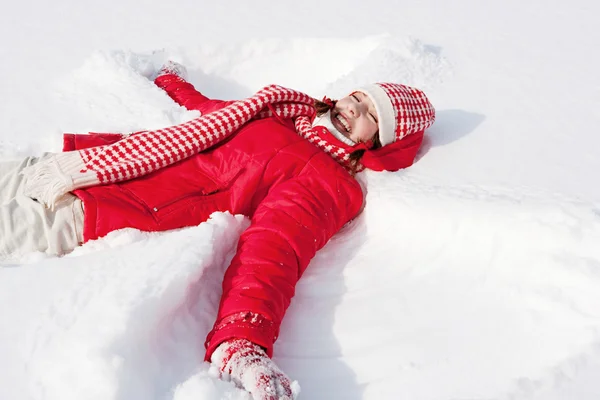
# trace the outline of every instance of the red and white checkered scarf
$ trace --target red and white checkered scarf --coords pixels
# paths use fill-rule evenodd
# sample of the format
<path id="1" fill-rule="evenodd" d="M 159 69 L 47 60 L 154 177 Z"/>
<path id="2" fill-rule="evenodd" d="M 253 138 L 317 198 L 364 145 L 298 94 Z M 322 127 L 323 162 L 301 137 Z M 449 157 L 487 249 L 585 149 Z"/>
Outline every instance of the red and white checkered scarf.
<path id="1" fill-rule="evenodd" d="M 275 116 L 294 119 L 297 133 L 330 155 L 346 168 L 350 170 L 350 152 L 342 146 L 338 146 L 323 137 L 324 131 L 311 127 L 311 122 L 315 115 L 314 99 L 303 93 L 276 85 L 270 85 L 260 90 L 254 95 L 246 99 L 237 101 L 221 109 L 175 126 L 133 134 L 113 144 L 75 151 L 56 154 L 44 161 L 27 168 L 24 172 L 26 179 L 25 194 L 36 199 L 47 206 L 53 208 L 64 194 L 74 190 L 102 184 L 115 183 L 140 177 L 180 161 L 209 148 L 222 141 L 238 130 L 241 126 L 253 119 Z"/>

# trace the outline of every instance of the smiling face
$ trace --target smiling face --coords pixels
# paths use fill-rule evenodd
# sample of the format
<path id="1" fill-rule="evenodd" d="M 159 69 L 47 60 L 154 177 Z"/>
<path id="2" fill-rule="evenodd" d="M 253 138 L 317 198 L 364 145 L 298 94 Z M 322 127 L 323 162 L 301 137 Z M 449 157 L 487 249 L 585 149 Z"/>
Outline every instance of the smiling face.
<path id="1" fill-rule="evenodd" d="M 331 112 L 331 121 L 335 128 L 343 135 L 356 144 L 361 143 L 366 143 L 372 140 L 378 131 L 378 116 L 374 104 L 367 95 L 358 91 L 337 101 Z"/>

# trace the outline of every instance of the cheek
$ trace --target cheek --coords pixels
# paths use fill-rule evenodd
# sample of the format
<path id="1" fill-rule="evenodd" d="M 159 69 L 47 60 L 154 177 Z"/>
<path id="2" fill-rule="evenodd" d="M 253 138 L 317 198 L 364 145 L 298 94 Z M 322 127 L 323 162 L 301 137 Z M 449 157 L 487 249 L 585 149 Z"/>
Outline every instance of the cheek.
<path id="1" fill-rule="evenodd" d="M 371 149 L 374 145 L 373 139 L 376 132 L 376 128 L 374 131 L 372 124 L 360 124 L 360 128 L 357 124 L 355 131 L 357 136 L 351 138 L 356 142 L 362 143 L 367 149 Z"/>
<path id="2" fill-rule="evenodd" d="M 360 140 L 361 138 L 361 141 L 365 142 L 372 139 L 375 134 L 377 130 L 377 126 L 372 123 L 370 122 L 372 121 L 360 121 L 360 122 L 357 127 L 357 135 Z"/>

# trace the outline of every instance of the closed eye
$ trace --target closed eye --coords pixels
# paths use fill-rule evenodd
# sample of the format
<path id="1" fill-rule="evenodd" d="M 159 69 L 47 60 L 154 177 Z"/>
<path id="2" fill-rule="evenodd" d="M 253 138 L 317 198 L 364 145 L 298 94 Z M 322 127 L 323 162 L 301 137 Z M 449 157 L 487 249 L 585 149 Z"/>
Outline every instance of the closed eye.
<path id="1" fill-rule="evenodd" d="M 374 123 L 378 124 L 378 121 L 376 116 L 377 115 L 372 112 L 369 112 L 369 116 Z M 361 97 L 359 97 L 354 93 L 353 93 L 350 95 L 355 101 L 360 102 L 362 101 Z"/>

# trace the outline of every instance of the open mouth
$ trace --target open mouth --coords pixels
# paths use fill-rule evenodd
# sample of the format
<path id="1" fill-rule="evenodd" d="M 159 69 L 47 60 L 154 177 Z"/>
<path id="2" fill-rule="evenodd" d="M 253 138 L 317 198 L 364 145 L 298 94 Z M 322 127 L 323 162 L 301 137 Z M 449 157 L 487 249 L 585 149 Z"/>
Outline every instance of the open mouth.
<path id="1" fill-rule="evenodd" d="M 355 145 L 354 141 L 350 137 L 352 129 L 349 123 L 345 117 L 341 113 L 330 113 L 330 119 L 333 131 L 331 133 L 339 140 L 350 147 Z"/>
<path id="2" fill-rule="evenodd" d="M 346 119 L 342 114 L 338 113 L 337 113 L 331 116 L 331 118 L 332 122 L 338 131 L 348 137 L 351 132 L 351 129 L 350 125 Z"/>

